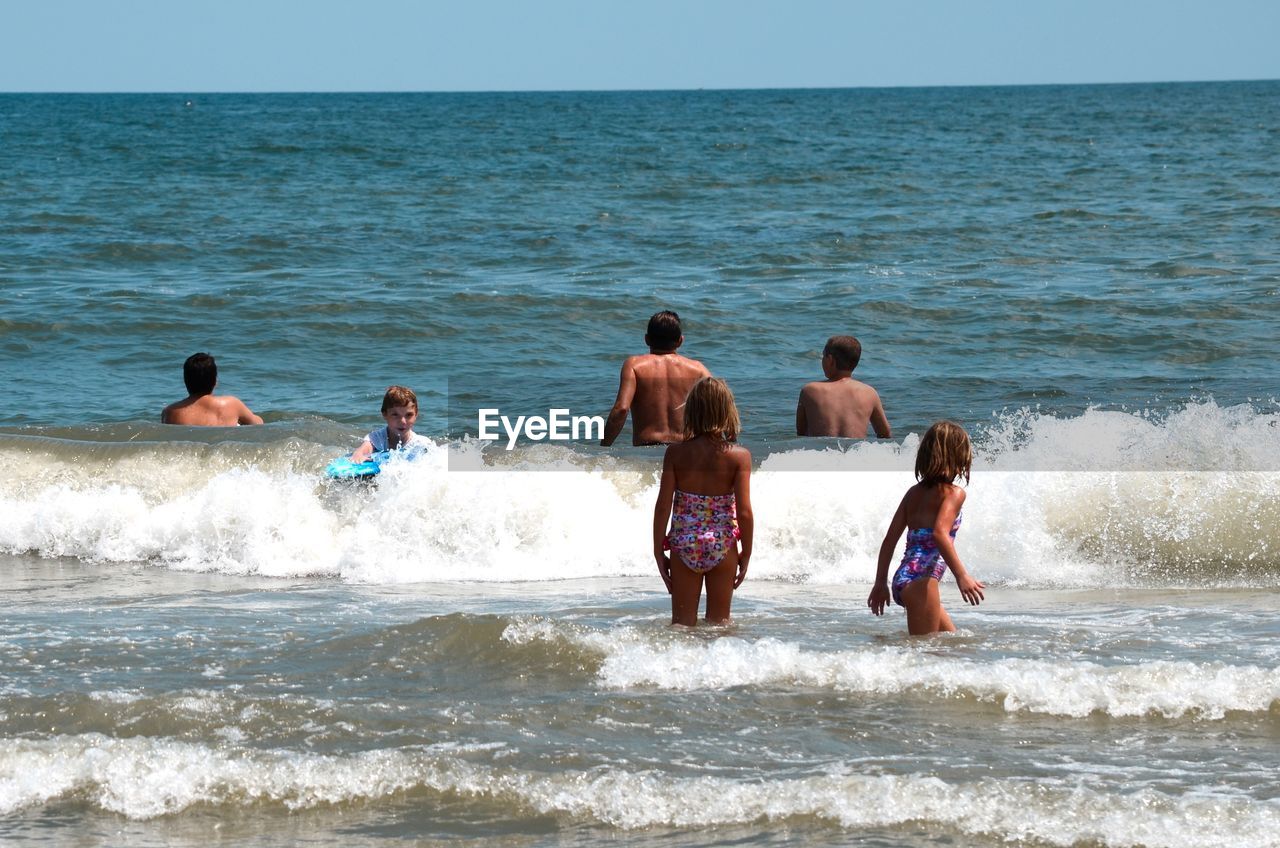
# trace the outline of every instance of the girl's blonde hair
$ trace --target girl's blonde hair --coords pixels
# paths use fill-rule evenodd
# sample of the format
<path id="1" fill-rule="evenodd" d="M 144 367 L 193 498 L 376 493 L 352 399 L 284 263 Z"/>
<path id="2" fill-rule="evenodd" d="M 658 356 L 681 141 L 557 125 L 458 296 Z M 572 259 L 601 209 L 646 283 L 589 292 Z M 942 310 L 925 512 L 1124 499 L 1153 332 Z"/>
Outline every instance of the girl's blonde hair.
<path id="1" fill-rule="evenodd" d="M 968 434 L 958 423 L 944 420 L 934 423 L 921 439 L 915 463 L 915 478 L 925 484 L 952 483 L 958 477 L 963 477 L 968 484 L 972 462 L 972 451 Z"/>
<path id="2" fill-rule="evenodd" d="M 734 441 L 741 429 L 740 419 L 732 392 L 723 380 L 713 377 L 705 377 L 698 380 L 690 390 L 684 405 L 683 430 L 685 440 L 708 433 L 717 435 L 727 441 Z"/>

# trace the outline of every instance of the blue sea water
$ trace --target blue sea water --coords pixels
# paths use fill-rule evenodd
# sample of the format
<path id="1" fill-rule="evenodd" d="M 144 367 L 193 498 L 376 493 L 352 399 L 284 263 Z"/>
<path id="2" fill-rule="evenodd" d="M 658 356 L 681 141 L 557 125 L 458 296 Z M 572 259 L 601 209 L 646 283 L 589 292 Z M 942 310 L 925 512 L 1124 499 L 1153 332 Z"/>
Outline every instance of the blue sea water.
<path id="1" fill-rule="evenodd" d="M 641 349 L 646 316 L 668 306 L 686 317 L 687 351 L 736 384 L 759 436 L 789 434 L 797 384 L 820 375 L 816 360 L 827 335 L 853 332 L 864 344 L 863 378 L 881 388 L 895 420 L 915 428 L 945 414 L 975 424 L 996 411 L 1030 404 L 1073 413 L 1095 405 L 1162 409 L 1209 396 L 1226 406 L 1276 393 L 1268 337 L 1276 319 L 1279 148 L 1276 83 L 951 89 L 421 95 L 4 95 L 0 100 L 0 274 L 4 327 L 5 424 L 56 425 L 155 419 L 159 407 L 181 394 L 180 362 L 198 348 L 219 356 L 223 385 L 275 420 L 317 415 L 340 421 L 375 421 L 380 390 L 393 381 L 425 387 L 428 433 L 445 431 L 446 391 L 473 392 L 502 377 L 525 386 L 512 400 L 536 410 L 556 401 L 591 412 L 608 409 L 621 355 Z"/>
<path id="2" fill-rule="evenodd" d="M 856 90 L 337 95 L 0 95 L 0 809 L 0 840 L 72 845 L 343 844 L 471 839 L 509 845 L 626 844 L 1277 845 L 1280 688 L 1274 594 L 1280 586 L 1280 422 L 1274 344 L 1280 297 L 1280 81 L 1200 84 Z M 685 350 L 734 386 L 755 460 L 756 553 L 730 629 L 674 632 L 648 550 L 658 453 L 624 446 L 477 443 L 475 411 L 606 413 L 624 355 L 641 352 L 647 316 L 668 307 L 685 318 Z M 900 613 L 875 620 L 864 606 L 883 530 L 907 484 L 919 432 L 941 416 L 964 423 L 978 447 L 959 550 L 989 596 L 974 610 L 943 586 L 959 635 L 908 641 Z M 793 410 L 830 334 L 861 338 L 860 377 L 881 391 L 895 438 L 877 442 L 796 439 Z M 320 471 L 374 425 L 385 386 L 417 388 L 431 447 L 421 462 L 388 464 L 375 487 L 324 483 Z M 229 431 L 160 426 L 159 409 L 182 396 L 181 361 L 199 349 L 218 357 L 221 390 L 242 397 L 268 424 Z"/>

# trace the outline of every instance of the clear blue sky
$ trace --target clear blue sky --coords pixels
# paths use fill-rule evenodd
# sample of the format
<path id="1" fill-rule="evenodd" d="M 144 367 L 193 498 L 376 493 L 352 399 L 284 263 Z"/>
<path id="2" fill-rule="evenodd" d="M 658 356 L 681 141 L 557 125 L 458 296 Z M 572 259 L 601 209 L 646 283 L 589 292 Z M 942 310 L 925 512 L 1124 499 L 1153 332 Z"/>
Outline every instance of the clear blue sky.
<path id="1" fill-rule="evenodd" d="M 1111 82 L 1280 78 L 1280 0 L 734 0 L 417 0 L 0 0 L 0 91 L 448 91 L 892 86 Z"/>

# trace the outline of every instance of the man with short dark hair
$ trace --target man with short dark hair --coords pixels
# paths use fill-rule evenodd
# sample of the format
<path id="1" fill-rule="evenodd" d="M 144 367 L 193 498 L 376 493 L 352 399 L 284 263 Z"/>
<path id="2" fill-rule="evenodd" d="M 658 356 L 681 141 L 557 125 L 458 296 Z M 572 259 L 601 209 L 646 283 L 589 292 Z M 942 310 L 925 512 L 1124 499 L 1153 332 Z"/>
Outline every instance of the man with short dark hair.
<path id="1" fill-rule="evenodd" d="M 879 396 L 874 388 L 851 377 L 860 360 L 862 346 L 854 336 L 832 336 L 823 349 L 821 364 L 826 380 L 811 382 L 804 386 L 799 397 L 796 415 L 796 433 L 801 436 L 828 436 L 863 439 L 867 437 L 869 424 L 874 429 L 878 438 L 891 438 L 891 431 Z"/>
<path id="2" fill-rule="evenodd" d="M 213 394 L 217 381 L 217 367 L 214 358 L 207 353 L 201 352 L 191 356 L 185 361 L 183 370 L 184 382 L 189 393 L 187 398 L 169 405 L 163 411 L 161 417 L 162 423 L 191 426 L 235 426 L 241 424 L 262 424 L 263 420 L 236 397 L 226 395 L 218 396 Z"/>
<path id="3" fill-rule="evenodd" d="M 676 353 L 684 340 L 679 315 L 672 311 L 663 309 L 650 318 L 645 338 L 650 353 L 627 357 L 622 366 L 618 394 L 606 422 L 602 445 L 611 446 L 624 427 L 629 413 L 633 416 L 633 445 L 659 445 L 683 441 L 683 405 L 690 389 L 697 380 L 711 374 L 702 363 Z"/>

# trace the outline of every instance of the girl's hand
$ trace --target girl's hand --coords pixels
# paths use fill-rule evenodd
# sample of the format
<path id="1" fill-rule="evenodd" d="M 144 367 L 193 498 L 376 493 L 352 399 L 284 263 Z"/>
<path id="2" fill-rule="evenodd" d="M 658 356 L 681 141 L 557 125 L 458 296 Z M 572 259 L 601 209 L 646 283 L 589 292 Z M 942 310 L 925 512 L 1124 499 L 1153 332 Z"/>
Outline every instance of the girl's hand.
<path id="1" fill-rule="evenodd" d="M 672 593 L 672 588 L 671 561 L 669 556 L 664 553 L 655 553 L 655 557 L 660 575 L 665 583 L 668 593 Z"/>
<path id="2" fill-rule="evenodd" d="M 972 605 L 978 605 L 985 597 L 983 591 L 985 585 L 969 576 L 966 571 L 964 575 L 957 577 L 957 583 L 961 594 L 965 601 Z"/>
<path id="3" fill-rule="evenodd" d="M 889 589 L 886 583 L 876 583 L 870 593 L 868 599 L 867 603 L 873 614 L 879 616 L 884 614 L 885 609 L 891 598 Z"/>
<path id="4" fill-rule="evenodd" d="M 740 554 L 738 559 L 737 568 L 737 573 L 733 585 L 734 589 L 739 588 L 746 578 L 750 554 L 744 555 Z"/>

